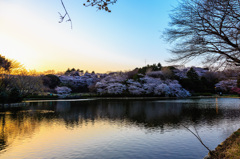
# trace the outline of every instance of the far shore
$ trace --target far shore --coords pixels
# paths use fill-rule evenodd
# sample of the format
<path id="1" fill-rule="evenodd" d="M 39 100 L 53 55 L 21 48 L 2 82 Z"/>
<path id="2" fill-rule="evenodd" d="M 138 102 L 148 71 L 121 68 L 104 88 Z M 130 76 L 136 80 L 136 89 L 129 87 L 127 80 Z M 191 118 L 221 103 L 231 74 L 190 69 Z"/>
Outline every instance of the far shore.
<path id="1" fill-rule="evenodd" d="M 146 96 L 146 97 L 131 96 L 127 97 L 128 96 L 117 96 L 113 97 L 109 96 L 83 96 L 79 98 L 51 98 L 53 99 L 45 98 L 26 98 L 23 102 L 43 101 L 70 101 L 87 100 L 91 100 L 108 99 L 113 99 L 113 100 L 117 99 L 126 100 L 143 99 L 152 99 L 156 100 L 157 99 L 163 100 L 170 99 L 168 100 L 174 99 L 172 100 L 179 99 L 194 99 L 211 98 L 240 98 L 239 96 L 225 95 L 223 96 L 215 95 L 213 96 L 193 96 L 184 98 L 172 97 L 150 97 Z"/>
<path id="2" fill-rule="evenodd" d="M 174 100 L 178 99 L 182 100 L 187 99 L 196 99 L 213 98 L 240 98 L 239 96 L 233 95 L 225 95 L 221 96 L 217 95 L 209 96 L 193 96 L 184 98 L 170 97 L 148 97 L 132 96 L 126 97 L 128 96 L 117 96 L 113 97 L 109 96 L 91 96 L 86 95 L 76 98 L 56 98 L 58 97 L 52 98 L 41 98 L 43 97 L 37 98 L 26 98 L 21 102 L 19 103 L 40 102 L 46 102 L 63 101 L 80 101 L 97 100 L 152 100 L 150 99 L 155 100 Z M 13 103 L 5 103 L 6 105 L 11 104 L 15 104 Z M 1 103 L 0 105 L 2 105 Z"/>

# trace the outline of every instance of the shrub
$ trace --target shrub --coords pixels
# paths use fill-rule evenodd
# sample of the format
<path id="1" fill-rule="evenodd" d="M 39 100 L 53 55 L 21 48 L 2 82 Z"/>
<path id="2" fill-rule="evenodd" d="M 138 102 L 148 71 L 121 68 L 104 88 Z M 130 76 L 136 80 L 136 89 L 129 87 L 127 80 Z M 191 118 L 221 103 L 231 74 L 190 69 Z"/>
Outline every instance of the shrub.
<path id="1" fill-rule="evenodd" d="M 19 89 L 15 88 L 11 89 L 11 90 L 8 96 L 8 102 L 15 103 L 13 102 L 18 102 L 22 101 L 22 97 L 21 97 Z"/>

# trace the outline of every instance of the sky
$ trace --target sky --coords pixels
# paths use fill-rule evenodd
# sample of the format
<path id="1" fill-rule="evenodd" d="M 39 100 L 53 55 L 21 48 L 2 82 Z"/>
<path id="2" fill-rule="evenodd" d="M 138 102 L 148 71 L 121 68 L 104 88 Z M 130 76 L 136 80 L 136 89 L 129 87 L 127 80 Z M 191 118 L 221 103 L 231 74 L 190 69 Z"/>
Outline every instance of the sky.
<path id="1" fill-rule="evenodd" d="M 171 57 L 169 50 L 171 46 L 161 38 L 162 33 L 170 21 L 169 15 L 174 7 L 178 4 L 177 0 L 118 0 L 116 4 L 109 6 L 112 12 L 99 11 L 94 7 L 83 7 L 84 0 L 64 0 L 65 5 L 71 17 L 73 25 L 72 30 L 69 22 L 59 23 L 59 13 L 64 13 L 60 0 L 20 0 L 0 0 L 0 54 L 8 58 L 16 60 L 24 65 L 28 69 L 39 71 L 53 70 L 60 71 L 64 71 L 69 68 L 73 68 L 104 73 L 110 71 L 125 71 L 144 66 L 146 64 L 160 63 L 163 65 L 170 65 L 164 61 Z"/>

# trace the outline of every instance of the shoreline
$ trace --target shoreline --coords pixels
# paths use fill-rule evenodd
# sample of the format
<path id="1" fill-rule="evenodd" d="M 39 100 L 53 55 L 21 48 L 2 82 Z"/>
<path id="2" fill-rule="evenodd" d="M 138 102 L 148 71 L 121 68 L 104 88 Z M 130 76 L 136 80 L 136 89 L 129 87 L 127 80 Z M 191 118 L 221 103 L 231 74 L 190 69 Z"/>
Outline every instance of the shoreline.
<path id="1" fill-rule="evenodd" d="M 181 99 L 179 100 L 190 99 L 197 99 L 214 98 L 239 98 L 240 100 L 240 97 L 232 96 L 222 96 L 217 95 L 213 96 L 193 96 L 184 98 L 172 97 L 161 97 L 141 96 L 117 96 L 113 97 L 109 96 L 110 97 L 104 96 L 84 96 L 77 98 L 26 98 L 21 102 L 16 102 L 18 103 L 22 103 L 37 102 L 41 102 L 58 101 L 80 101 L 97 100 L 136 100 L 146 100 L 150 99 L 157 100 L 174 100 Z M 4 105 L 15 104 L 17 103 L 1 103 L 0 105 Z"/>
<path id="2" fill-rule="evenodd" d="M 102 96 L 85 96 L 81 98 L 56 98 L 52 99 L 46 98 L 47 99 L 42 98 L 38 99 L 34 98 L 32 99 L 30 98 L 26 99 L 23 101 L 21 102 L 26 102 L 43 101 L 71 101 L 92 100 L 119 100 L 117 99 L 126 100 L 135 100 L 133 99 L 142 100 L 152 99 L 167 100 L 186 99 L 197 99 L 214 98 L 239 98 L 240 100 L 240 97 L 222 96 L 193 96 L 184 98 L 172 97 L 155 97 L 145 96 L 140 97 L 136 96 L 121 96 L 112 97 Z"/>

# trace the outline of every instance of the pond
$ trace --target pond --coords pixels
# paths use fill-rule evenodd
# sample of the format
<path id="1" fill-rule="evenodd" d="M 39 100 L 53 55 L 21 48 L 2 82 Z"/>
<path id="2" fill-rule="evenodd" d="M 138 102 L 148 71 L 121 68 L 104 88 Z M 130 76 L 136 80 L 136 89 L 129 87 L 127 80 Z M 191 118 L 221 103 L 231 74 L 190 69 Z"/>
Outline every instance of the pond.
<path id="1" fill-rule="evenodd" d="M 1 106 L 0 111 L 0 158 L 13 159 L 19 158 L 34 159 L 44 158 L 48 159 L 53 158 L 75 159 L 82 158 L 107 158 L 129 158 L 186 159 L 202 159 L 208 152 L 193 134 L 188 129 L 199 135 L 204 143 L 212 150 L 240 127 L 240 99 L 228 98 L 211 98 L 209 99 L 186 99 L 168 100 L 150 99 L 146 100 L 136 99 L 110 99 L 55 101 L 39 101 Z"/>

